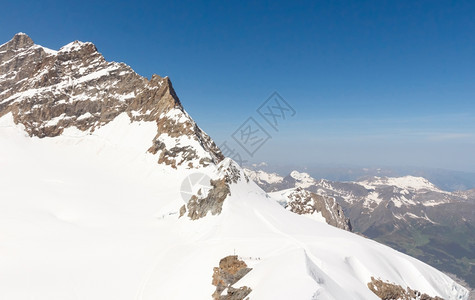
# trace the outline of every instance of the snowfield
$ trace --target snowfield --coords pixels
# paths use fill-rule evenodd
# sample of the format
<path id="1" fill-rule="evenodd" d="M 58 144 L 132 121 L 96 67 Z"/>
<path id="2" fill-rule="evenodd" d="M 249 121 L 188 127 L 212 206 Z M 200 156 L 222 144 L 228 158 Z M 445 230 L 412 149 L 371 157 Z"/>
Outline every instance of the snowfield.
<path id="1" fill-rule="evenodd" d="M 253 289 L 249 299 L 379 299 L 366 287 L 372 276 L 446 299 L 467 299 L 469 293 L 444 274 L 417 260 L 373 241 L 315 220 L 286 211 L 251 181 L 242 180 L 231 186 L 231 195 L 224 201 L 222 214 L 193 221 L 184 216 L 178 219 L 178 211 L 184 203 L 180 195 L 180 187 L 183 180 L 192 173 L 203 172 L 212 178 L 217 177 L 216 166 L 193 170 L 179 169 L 157 164 L 157 157 L 146 152 L 158 130 L 154 122 L 130 122 L 125 114 L 90 134 L 69 128 L 59 137 L 42 139 L 27 136 L 21 125 L 15 125 L 9 113 L 0 119 L 0 299 L 45 299 L 50 300 L 93 299 L 210 299 L 215 287 L 211 284 L 213 269 L 223 257 L 237 253 L 253 270 L 233 286 L 247 286 Z M 223 164 L 233 164 L 226 158 Z"/>
<path id="2" fill-rule="evenodd" d="M 360 181 L 359 184 L 363 185 L 366 189 L 373 189 L 379 186 L 394 186 L 398 187 L 407 191 L 408 190 L 413 192 L 423 190 L 428 191 L 445 192 L 438 188 L 433 184 L 423 177 L 407 176 L 401 177 L 376 177 L 371 180 Z"/>

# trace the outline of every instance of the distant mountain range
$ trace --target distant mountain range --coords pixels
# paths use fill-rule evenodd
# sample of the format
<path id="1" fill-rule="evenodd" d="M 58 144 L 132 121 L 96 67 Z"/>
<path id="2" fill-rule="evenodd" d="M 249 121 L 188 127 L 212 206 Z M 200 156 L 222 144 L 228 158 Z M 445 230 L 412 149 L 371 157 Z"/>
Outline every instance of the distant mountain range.
<path id="1" fill-rule="evenodd" d="M 314 178 L 323 178 L 334 181 L 358 181 L 366 177 L 376 176 L 383 177 L 398 177 L 409 176 L 424 177 L 441 189 L 447 191 L 453 191 L 475 189 L 475 172 L 466 172 L 434 168 L 418 167 L 396 167 L 392 166 L 384 167 L 370 167 L 328 164 L 308 164 L 304 165 L 294 164 L 290 164 L 285 165 L 277 164 L 259 163 L 261 164 L 247 165 L 246 168 L 263 170 L 268 173 L 288 174 L 293 170 L 301 170 L 309 174 Z"/>
<path id="2" fill-rule="evenodd" d="M 342 182 L 323 179 L 317 180 L 308 174 L 295 171 L 284 177 L 276 173 L 268 173 L 262 170 L 255 170 L 247 169 L 248 174 L 261 187 L 271 195 L 276 195 L 298 189 L 302 189 L 327 198 L 333 198 L 343 209 L 345 215 L 352 224 L 353 230 L 422 260 L 446 272 L 455 274 L 475 288 L 475 190 L 451 192 L 442 190 L 425 178 L 412 176 L 396 177 L 368 176 L 358 181 L 348 181 Z"/>

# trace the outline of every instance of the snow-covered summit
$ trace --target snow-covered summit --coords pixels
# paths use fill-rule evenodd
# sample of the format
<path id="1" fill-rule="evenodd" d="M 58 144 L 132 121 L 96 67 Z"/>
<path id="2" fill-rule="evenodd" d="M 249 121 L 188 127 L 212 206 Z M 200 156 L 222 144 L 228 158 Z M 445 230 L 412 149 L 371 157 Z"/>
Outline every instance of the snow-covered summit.
<path id="1" fill-rule="evenodd" d="M 64 46 L 59 49 L 59 52 L 70 52 L 77 51 L 84 47 L 91 46 L 93 46 L 95 49 L 95 45 L 93 43 L 89 42 L 83 42 L 76 40 Z"/>
<path id="2" fill-rule="evenodd" d="M 422 177 L 408 176 L 401 177 L 375 177 L 358 182 L 366 187 L 371 188 L 378 186 L 393 186 L 412 191 L 421 190 L 427 190 L 443 192 L 428 180 Z"/>
<path id="3" fill-rule="evenodd" d="M 310 176 L 310 174 L 303 172 L 299 172 L 295 170 L 290 173 L 290 177 L 291 177 L 297 181 L 296 185 L 299 187 L 305 188 L 309 187 L 314 184 L 316 183 L 315 179 Z"/>

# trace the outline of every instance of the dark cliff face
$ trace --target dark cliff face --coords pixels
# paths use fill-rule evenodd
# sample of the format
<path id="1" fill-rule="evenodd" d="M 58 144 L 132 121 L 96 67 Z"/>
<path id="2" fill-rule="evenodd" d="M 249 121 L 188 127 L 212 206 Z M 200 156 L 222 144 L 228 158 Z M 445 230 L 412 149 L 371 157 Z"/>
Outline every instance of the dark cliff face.
<path id="1" fill-rule="evenodd" d="M 209 136 L 202 131 L 184 110 L 168 77 L 163 78 L 155 75 L 149 80 L 137 74 L 128 66 L 122 63 L 107 62 L 92 43 L 73 42 L 55 51 L 36 45 L 26 34 L 17 34 L 8 42 L 0 46 L 0 117 L 11 113 L 15 123 L 22 123 L 30 136 L 45 137 L 53 137 L 61 134 L 65 128 L 73 126 L 83 131 L 91 132 L 112 121 L 120 114 L 126 113 L 132 122 L 139 121 L 157 122 L 157 135 L 151 138 L 149 152 L 159 155 L 158 161 L 175 167 L 183 166 L 192 168 L 220 162 L 223 158 L 221 152 Z M 197 147 L 180 146 L 178 140 L 183 137 L 193 140 Z M 164 144 L 163 137 L 175 139 L 177 145 Z"/>

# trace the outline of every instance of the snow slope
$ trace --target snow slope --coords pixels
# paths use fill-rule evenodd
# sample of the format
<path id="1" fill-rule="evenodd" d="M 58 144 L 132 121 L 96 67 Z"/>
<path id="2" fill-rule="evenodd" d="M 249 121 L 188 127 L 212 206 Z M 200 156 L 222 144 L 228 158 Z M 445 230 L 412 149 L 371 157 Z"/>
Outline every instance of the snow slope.
<path id="1" fill-rule="evenodd" d="M 231 195 L 225 200 L 222 213 L 193 221 L 186 217 L 178 218 L 178 210 L 184 203 L 180 196 L 180 185 L 184 178 L 197 170 L 176 169 L 156 163 L 154 156 L 146 151 L 157 130 L 155 122 L 131 122 L 124 114 L 89 135 L 70 127 L 61 136 L 41 139 L 27 136 L 21 125 L 14 125 L 11 113 L 0 119 L 0 299 L 210 299 L 215 287 L 210 284 L 214 268 L 222 257 L 235 253 L 242 257 L 253 270 L 234 286 L 245 285 L 252 288 L 251 299 L 378 299 L 366 286 L 372 276 L 448 299 L 466 299 L 468 293 L 451 279 L 424 263 L 368 239 L 286 211 L 251 181 L 242 180 L 231 186 Z M 215 165 L 199 169 L 214 179 L 218 176 Z M 222 164 L 233 164 L 227 158 Z"/>
<path id="2" fill-rule="evenodd" d="M 286 204 L 292 200 L 288 198 L 295 192 L 296 188 L 290 188 L 292 189 L 288 189 L 276 192 L 269 193 L 267 194 L 280 204 L 285 207 Z M 315 211 L 311 214 L 301 214 L 304 216 L 315 220 L 321 222 L 326 223 L 326 219 L 323 216 L 321 212 Z"/>
<path id="3" fill-rule="evenodd" d="M 272 184 L 282 182 L 283 179 L 284 178 L 275 173 L 268 173 L 262 170 L 260 170 L 254 171 L 249 169 L 245 169 L 247 175 L 254 181 L 268 183 Z"/>

